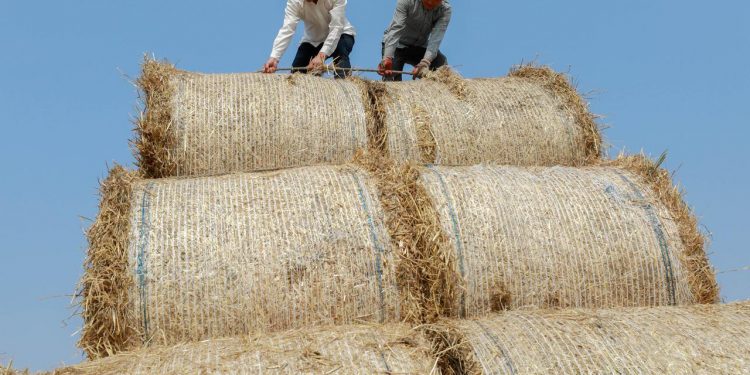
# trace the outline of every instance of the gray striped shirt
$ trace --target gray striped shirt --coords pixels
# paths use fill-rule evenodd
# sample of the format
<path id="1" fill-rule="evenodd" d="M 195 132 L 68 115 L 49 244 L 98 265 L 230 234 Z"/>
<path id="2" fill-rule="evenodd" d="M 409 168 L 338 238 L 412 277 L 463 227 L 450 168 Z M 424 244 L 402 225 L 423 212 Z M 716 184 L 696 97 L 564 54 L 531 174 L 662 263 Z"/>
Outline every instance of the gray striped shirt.
<path id="1" fill-rule="evenodd" d="M 441 5 L 432 10 L 425 9 L 421 0 L 398 0 L 392 22 L 386 30 L 384 36 L 384 57 L 393 57 L 396 49 L 412 46 L 426 48 L 425 59 L 431 61 L 436 57 L 451 18 L 452 10 L 448 0 L 444 0 Z"/>

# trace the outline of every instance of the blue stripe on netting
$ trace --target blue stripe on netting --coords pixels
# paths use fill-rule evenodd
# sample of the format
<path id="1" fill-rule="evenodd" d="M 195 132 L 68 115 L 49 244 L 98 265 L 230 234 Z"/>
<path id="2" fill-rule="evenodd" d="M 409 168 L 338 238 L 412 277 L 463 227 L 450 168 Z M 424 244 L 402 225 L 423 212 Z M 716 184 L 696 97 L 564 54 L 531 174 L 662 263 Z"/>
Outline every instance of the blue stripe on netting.
<path id="1" fill-rule="evenodd" d="M 137 266 L 136 273 L 141 304 L 141 309 L 144 333 L 143 340 L 147 341 L 149 334 L 148 312 L 146 300 L 147 294 L 146 277 L 147 273 L 146 258 L 146 252 L 148 245 L 148 241 L 150 225 L 150 204 L 149 195 L 154 183 L 150 182 L 143 191 L 141 207 L 141 219 L 139 229 L 139 244 L 136 262 Z"/>
<path id="2" fill-rule="evenodd" d="M 650 224 L 658 240 L 661 251 L 663 263 L 665 268 L 667 286 L 669 297 L 669 305 L 676 305 L 676 289 L 671 259 L 669 255 L 669 248 L 664 231 L 652 205 L 646 201 L 638 186 L 619 170 L 614 172 L 621 177 L 631 188 L 635 195 L 638 199 L 645 202 L 644 209 L 647 215 Z"/>
<path id="3" fill-rule="evenodd" d="M 457 255 L 459 262 L 459 268 L 462 278 L 465 278 L 465 274 L 463 248 L 458 221 L 453 201 L 449 192 L 448 187 L 443 177 L 433 164 L 428 164 L 427 167 L 436 175 L 439 180 L 443 194 L 446 200 L 452 224 L 453 234 Z M 465 294 L 461 293 L 460 303 L 461 303 L 460 317 L 465 317 Z"/>
<path id="4" fill-rule="evenodd" d="M 506 368 L 509 370 L 512 375 L 516 375 L 516 371 L 508 352 L 499 339 L 496 335 L 495 335 L 482 324 L 478 320 L 473 322 L 482 329 L 485 334 L 494 344 L 501 352 L 505 361 Z"/>
<path id="5" fill-rule="evenodd" d="M 371 239 L 373 244 L 377 250 L 376 255 L 376 262 L 375 266 L 376 270 L 380 301 L 380 322 L 382 323 L 385 319 L 385 314 L 384 295 L 382 277 L 382 257 L 384 250 L 377 237 L 377 233 L 369 206 L 365 197 L 363 185 L 355 170 L 351 172 L 352 177 L 357 185 L 358 193 L 361 205 L 367 216 Z"/>

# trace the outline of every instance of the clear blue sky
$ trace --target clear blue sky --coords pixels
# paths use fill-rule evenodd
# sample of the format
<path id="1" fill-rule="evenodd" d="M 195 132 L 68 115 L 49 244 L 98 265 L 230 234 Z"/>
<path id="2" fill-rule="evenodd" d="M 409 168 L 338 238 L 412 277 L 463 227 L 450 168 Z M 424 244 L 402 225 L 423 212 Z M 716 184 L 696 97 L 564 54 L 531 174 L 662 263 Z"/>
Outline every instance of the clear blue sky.
<path id="1" fill-rule="evenodd" d="M 137 77 L 142 54 L 147 51 L 176 62 L 180 68 L 208 72 L 252 71 L 263 65 L 282 19 L 284 1 L 73 1 L 1 0 L 0 5 L 0 121 L 2 128 L 0 203 L 0 364 L 14 358 L 17 365 L 38 370 L 79 361 L 81 357 L 74 345 L 81 320 L 71 317 L 70 297 L 81 274 L 85 245 L 83 231 L 96 214 L 98 178 L 104 178 L 108 163 L 133 163 L 128 144 L 136 101 L 136 90 L 121 73 Z M 688 200 L 712 235 L 711 258 L 718 271 L 750 265 L 747 236 L 749 169 L 746 143 L 750 136 L 750 1 L 713 1 L 684 0 L 582 1 L 536 0 L 522 1 L 454 0 L 454 17 L 442 49 L 459 71 L 470 77 L 504 75 L 512 64 L 534 59 L 560 70 L 569 70 L 583 91 L 593 93 L 592 110 L 606 116 L 606 136 L 615 151 L 623 149 L 657 154 L 669 149 L 668 169 L 678 169 L 676 177 L 686 187 Z M 379 59 L 381 34 L 391 16 L 395 0 L 352 0 L 347 13 L 359 32 L 352 61 L 358 66 L 374 67 Z M 750 271 L 719 274 L 723 297 L 727 301 L 750 298 Z M 295 49 L 291 47 L 281 65 L 289 66 Z"/>

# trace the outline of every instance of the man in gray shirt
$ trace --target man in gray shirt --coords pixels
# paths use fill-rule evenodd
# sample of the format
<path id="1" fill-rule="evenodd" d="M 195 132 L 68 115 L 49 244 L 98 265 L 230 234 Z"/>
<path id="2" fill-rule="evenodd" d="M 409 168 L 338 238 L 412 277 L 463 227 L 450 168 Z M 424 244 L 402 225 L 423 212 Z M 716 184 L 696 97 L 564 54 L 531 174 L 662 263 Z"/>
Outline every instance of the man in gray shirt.
<path id="1" fill-rule="evenodd" d="M 452 10 L 448 0 L 398 0 L 392 22 L 385 32 L 383 41 L 382 60 L 378 67 L 378 73 L 383 76 L 385 80 L 401 81 L 401 74 L 392 74 L 392 71 L 402 71 L 406 63 L 414 66 L 413 74 L 418 77 L 428 70 L 433 70 L 447 64 L 447 58 L 438 50 L 442 41 L 451 18 Z"/>

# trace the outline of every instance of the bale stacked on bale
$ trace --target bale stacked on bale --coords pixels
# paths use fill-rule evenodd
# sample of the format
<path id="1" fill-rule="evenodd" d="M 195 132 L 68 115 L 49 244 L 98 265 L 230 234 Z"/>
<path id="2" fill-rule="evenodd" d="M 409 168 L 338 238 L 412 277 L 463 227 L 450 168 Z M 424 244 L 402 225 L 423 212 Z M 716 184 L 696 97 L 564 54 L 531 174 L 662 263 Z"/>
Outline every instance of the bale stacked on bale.
<path id="1" fill-rule="evenodd" d="M 458 316 L 481 316 L 489 312 L 527 307 L 602 307 L 679 305 L 717 302 L 718 292 L 715 276 L 708 263 L 695 220 L 664 172 L 642 157 L 621 158 L 604 166 L 584 168 L 528 168 L 483 166 L 467 167 L 445 167 L 431 166 L 423 169 L 421 179 L 437 209 L 443 233 L 447 234 L 455 268 L 462 281 L 453 309 Z"/>
<path id="2" fill-rule="evenodd" d="M 277 331 L 311 325 L 400 321 L 402 304 L 396 277 L 399 256 L 394 250 L 374 183 L 364 170 L 352 165 L 344 165 L 202 178 L 143 180 L 117 166 L 103 185 L 99 217 L 89 232 L 90 249 L 81 291 L 84 325 L 80 345 L 93 358 L 109 355 L 148 343 L 165 344 L 259 332 Z M 403 295 L 405 308 L 416 305 Z"/>
<path id="3" fill-rule="evenodd" d="M 431 354 L 430 344 L 422 335 L 404 325 L 364 326 L 343 326 L 289 331 L 270 335 L 255 335 L 239 338 L 209 340 L 201 342 L 181 344 L 172 347 L 156 346 L 58 370 L 55 375 L 118 374 L 186 374 L 190 373 L 213 374 L 328 374 L 332 373 L 349 374 L 439 374 L 436 361 Z"/>
<path id="4" fill-rule="evenodd" d="M 139 167 L 147 177 L 190 176 L 245 172 L 322 164 L 341 164 L 350 161 L 356 149 L 374 146 L 389 153 L 396 160 L 464 165 L 486 162 L 523 165 L 582 165 L 599 159 L 602 138 L 586 105 L 564 76 L 545 68 L 524 67 L 513 71 L 507 79 L 465 80 L 446 68 L 425 79 L 411 83 L 380 83 L 360 79 L 326 80 L 304 75 L 279 76 L 253 73 L 237 74 L 200 74 L 181 71 L 170 64 L 147 60 L 138 83 L 142 91 L 145 110 L 137 122 L 135 145 Z"/>
<path id="5" fill-rule="evenodd" d="M 135 143 L 139 168 L 149 177 L 189 176 L 275 169 L 320 164 L 343 164 L 351 159 L 356 149 L 366 147 L 367 143 L 365 114 L 360 89 L 354 84 L 340 80 L 325 80 L 306 75 L 232 74 L 199 74 L 182 71 L 169 64 L 148 60 L 144 63 L 142 75 L 137 82 L 142 91 L 145 110 L 137 122 L 138 136 Z"/>
<path id="6" fill-rule="evenodd" d="M 750 372 L 750 302 L 727 305 L 704 305 L 684 307 L 637 308 L 608 310 L 514 311 L 475 320 L 454 321 L 434 330 L 441 339 L 447 354 L 440 362 L 447 370 L 443 373 L 482 374 L 619 374 L 627 373 L 650 374 L 686 374 L 690 373 L 737 374 Z"/>
<path id="7" fill-rule="evenodd" d="M 601 153 L 601 135 L 586 103 L 571 85 L 566 77 L 545 67 L 522 66 L 513 70 L 508 77 L 492 79 L 464 79 L 447 68 L 442 68 L 425 80 L 385 84 L 384 105 L 384 120 L 388 135 L 388 152 L 397 161 L 417 161 L 447 165 L 469 165 L 488 163 L 526 166 L 583 165 L 597 161 Z"/>

